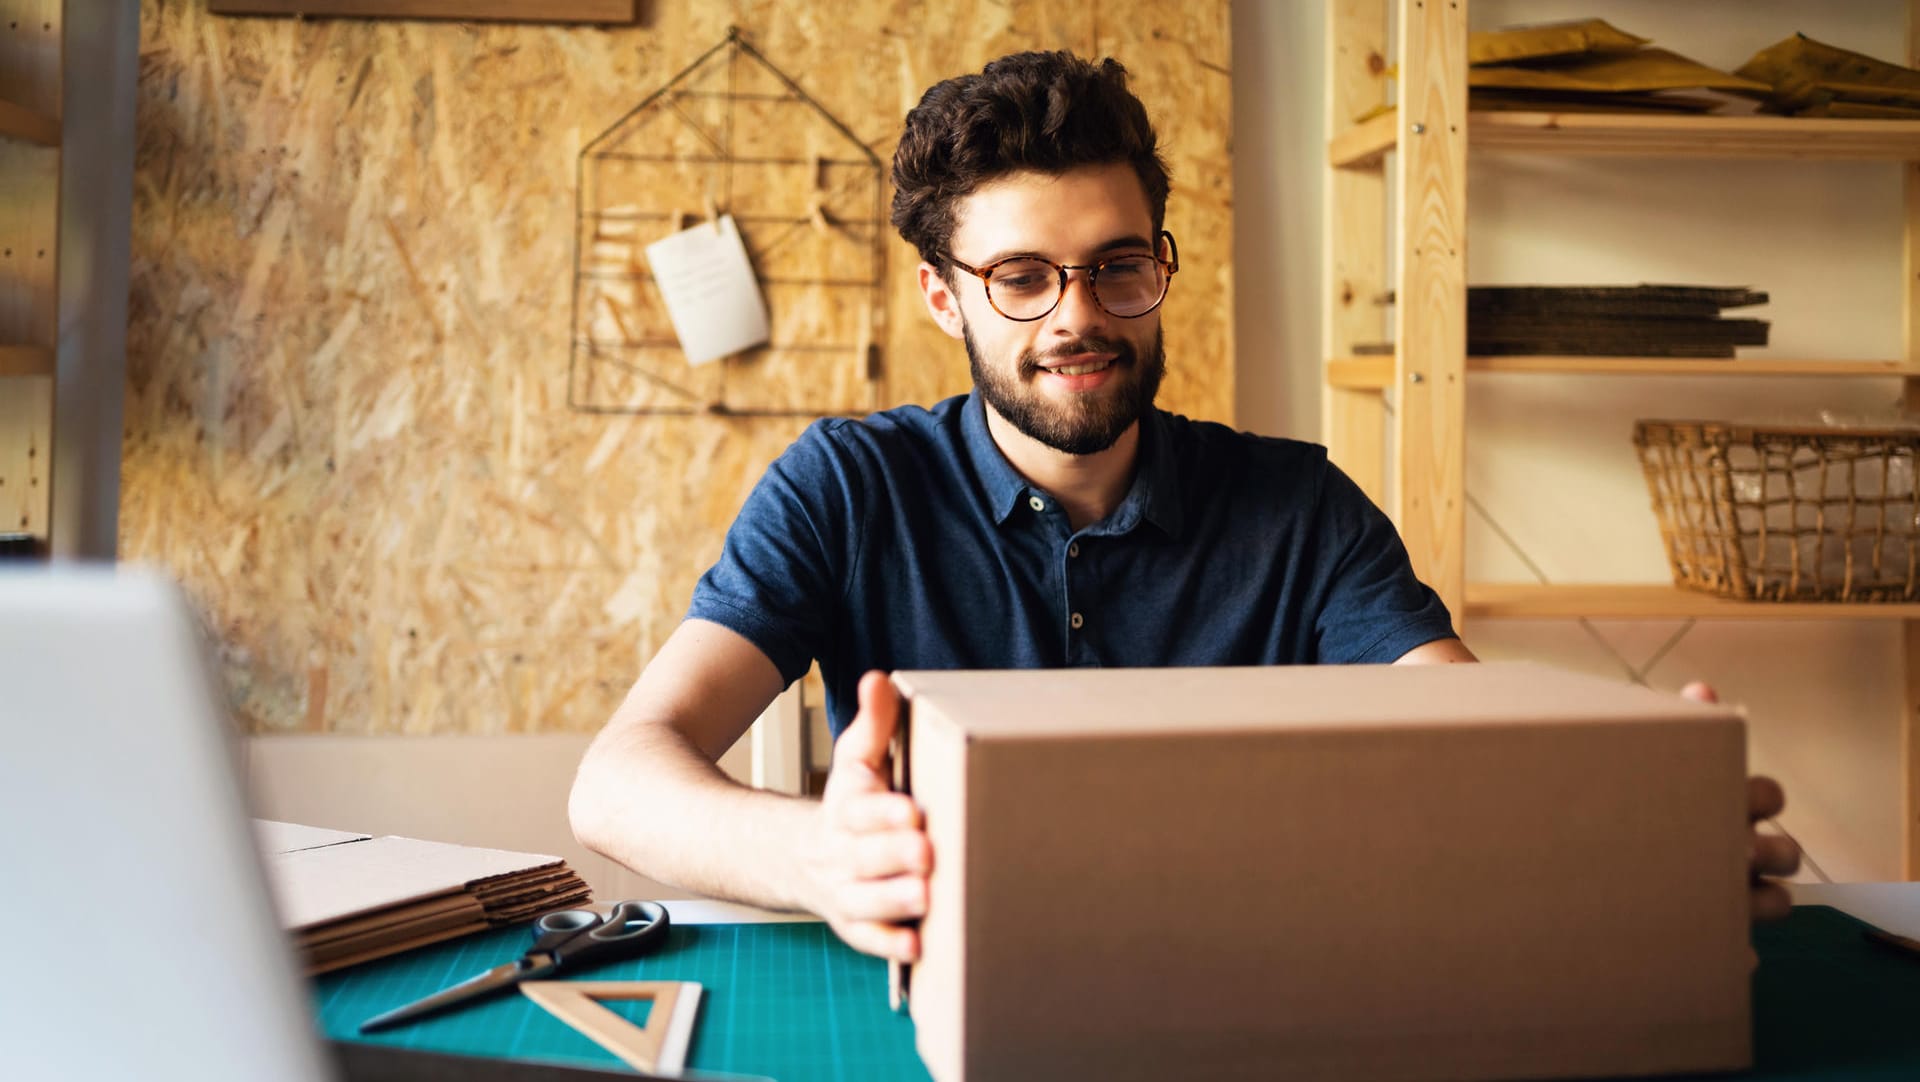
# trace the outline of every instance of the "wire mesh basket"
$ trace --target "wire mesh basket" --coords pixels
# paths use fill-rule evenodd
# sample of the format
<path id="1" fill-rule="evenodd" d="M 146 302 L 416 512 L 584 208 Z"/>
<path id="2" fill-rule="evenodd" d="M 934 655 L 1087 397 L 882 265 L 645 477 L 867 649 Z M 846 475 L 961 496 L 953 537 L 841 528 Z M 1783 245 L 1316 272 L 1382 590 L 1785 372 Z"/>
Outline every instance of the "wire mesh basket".
<path id="1" fill-rule="evenodd" d="M 1643 420 L 1636 423 L 1634 437 L 1675 582 L 1681 587 L 1738 599 L 1801 601 L 1891 602 L 1920 600 L 1920 511 L 1915 494 L 1916 453 L 1920 451 L 1920 427 L 1767 426 L 1694 421 Z"/>

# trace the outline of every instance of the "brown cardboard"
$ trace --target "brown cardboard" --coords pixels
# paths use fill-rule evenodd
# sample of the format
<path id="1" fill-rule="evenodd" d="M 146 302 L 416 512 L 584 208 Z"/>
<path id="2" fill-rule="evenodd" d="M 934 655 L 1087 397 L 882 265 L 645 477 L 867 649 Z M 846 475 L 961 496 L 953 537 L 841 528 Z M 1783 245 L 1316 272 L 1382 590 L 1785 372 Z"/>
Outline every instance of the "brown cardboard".
<path id="1" fill-rule="evenodd" d="M 524 921 L 545 912 L 587 903 L 592 895 L 586 883 L 558 857 L 455 845 L 393 836 L 380 838 L 256 819 L 255 828 L 281 920 L 303 952 L 310 973 L 318 973 L 486 929 Z"/>
<path id="2" fill-rule="evenodd" d="M 456 845 L 392 836 L 267 856 L 269 875 L 284 925 L 295 929 L 449 893 L 465 893 L 479 880 L 561 866 L 559 857 Z"/>
<path id="3" fill-rule="evenodd" d="M 1751 1063 L 1744 728 L 1737 711 L 1525 663 L 1450 666 L 900 673 L 893 678 L 909 699 L 905 779 L 924 813 L 935 856 L 920 960 L 906 976 L 919 1049 L 935 1079 L 1394 1079 L 1535 1078 L 1737 1069 Z"/>

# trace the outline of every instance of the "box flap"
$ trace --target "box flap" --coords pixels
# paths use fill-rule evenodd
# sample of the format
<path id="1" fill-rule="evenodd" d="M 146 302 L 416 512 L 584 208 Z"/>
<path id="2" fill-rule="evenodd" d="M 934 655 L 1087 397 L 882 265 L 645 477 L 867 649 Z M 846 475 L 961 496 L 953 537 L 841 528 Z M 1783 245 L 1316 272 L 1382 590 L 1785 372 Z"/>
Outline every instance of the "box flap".
<path id="1" fill-rule="evenodd" d="M 1455 665 L 1371 665 L 1157 669 L 1101 669 L 899 672 L 892 679 L 910 698 L 929 698 L 941 704 L 940 716 L 963 728 L 971 739 L 1011 739 L 1139 733 L 1332 728 L 1417 728 L 1451 726 L 1738 719 L 1741 712 L 1729 706 L 1700 704 L 1666 693 L 1526 662 Z"/>

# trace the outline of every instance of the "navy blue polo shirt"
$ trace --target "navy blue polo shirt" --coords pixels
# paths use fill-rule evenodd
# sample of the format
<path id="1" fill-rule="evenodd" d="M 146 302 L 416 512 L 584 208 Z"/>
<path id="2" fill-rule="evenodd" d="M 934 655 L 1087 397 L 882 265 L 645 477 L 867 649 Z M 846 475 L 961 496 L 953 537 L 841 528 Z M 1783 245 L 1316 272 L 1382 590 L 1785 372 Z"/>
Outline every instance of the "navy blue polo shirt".
<path id="1" fill-rule="evenodd" d="M 1019 475 L 991 441 L 980 399 L 968 394 L 925 408 L 899 407 L 860 420 L 830 419 L 815 423 L 768 469 L 729 530 L 720 560 L 698 582 L 688 615 L 724 625 L 758 645 L 791 683 L 817 658 L 823 670 L 831 730 L 837 736 L 857 711 L 856 684 L 866 670 L 1212 666 L 1391 662 L 1419 645 L 1455 634 L 1439 596 L 1416 579 L 1393 525 L 1314 444 L 1251 435 L 1157 410 L 1142 419 L 1136 476 L 1122 504 L 1106 519 L 1074 531 L 1059 503 Z"/>

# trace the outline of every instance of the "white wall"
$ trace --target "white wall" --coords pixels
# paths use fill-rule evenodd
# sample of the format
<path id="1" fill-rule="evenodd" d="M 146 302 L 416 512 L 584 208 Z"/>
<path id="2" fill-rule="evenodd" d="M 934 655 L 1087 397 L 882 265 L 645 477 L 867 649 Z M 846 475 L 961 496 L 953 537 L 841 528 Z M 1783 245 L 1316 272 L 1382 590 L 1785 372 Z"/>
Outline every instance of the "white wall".
<path id="1" fill-rule="evenodd" d="M 1890 164 L 1691 161 L 1475 155 L 1470 172 L 1469 280 L 1474 283 L 1683 282 L 1755 286 L 1771 293 L 1772 346 L 1743 356 L 1882 358 L 1900 357 L 1901 197 L 1898 167 Z M 1531 657 L 1616 677 L 1637 669 L 1656 688 L 1704 678 L 1750 710 L 1752 766 L 1785 782 L 1790 806 L 1782 821 L 1833 879 L 1887 879 L 1900 875 L 1900 627 L 1891 621 L 1791 623 L 1480 622 L 1465 631 L 1483 658 Z M 1468 493 L 1487 514 L 1469 511 L 1469 577 L 1478 581 L 1534 581 L 1526 564 L 1495 530 L 1492 521 L 1553 581 L 1665 581 L 1668 573 L 1628 434 L 1635 417 L 1765 419 L 1826 408 L 1859 413 L 1889 408 L 1895 382 L 1507 376 L 1473 378 L 1469 403 Z M 1325 5 L 1293 0 L 1241 0 L 1234 15 L 1239 424 L 1255 430 L 1317 440 Z M 1676 4 L 1653 0 L 1474 0 L 1474 28 L 1597 15 L 1691 58 L 1729 70 L 1794 31 L 1891 60 L 1902 59 L 1906 7 L 1898 0 L 1817 4 L 1799 0 L 1737 0 Z"/>
<path id="2" fill-rule="evenodd" d="M 597 898 L 681 898 L 692 893 L 660 884 L 585 849 L 574 840 L 567 819 L 567 799 L 575 770 L 592 734 L 423 737 L 321 735 L 255 735 L 243 743 L 253 814 L 259 817 L 381 835 L 393 834 L 477 846 L 560 856 L 589 883 Z M 720 768 L 743 783 L 751 776 L 746 738 L 720 759 Z"/>
<path id="3" fill-rule="evenodd" d="M 1236 425 L 1259 433 L 1319 440 L 1320 380 L 1318 365 L 1322 316 L 1322 197 L 1326 139 L 1324 82 L 1327 22 L 1320 0 L 1235 0 L 1232 12 L 1234 249 L 1235 257 Z M 1177 363 L 1178 343 L 1170 345 L 1171 363 Z M 1176 199 L 1181 178 L 1174 177 Z"/>
<path id="4" fill-rule="evenodd" d="M 575 843 L 568 825 L 566 806 L 574 770 L 591 737 L 583 733 L 486 737 L 310 736 L 253 736 L 246 741 L 246 766 L 255 816 L 381 835 L 390 834 L 563 857 L 589 884 L 598 898 L 674 898 L 688 895 L 639 876 Z"/>

